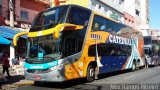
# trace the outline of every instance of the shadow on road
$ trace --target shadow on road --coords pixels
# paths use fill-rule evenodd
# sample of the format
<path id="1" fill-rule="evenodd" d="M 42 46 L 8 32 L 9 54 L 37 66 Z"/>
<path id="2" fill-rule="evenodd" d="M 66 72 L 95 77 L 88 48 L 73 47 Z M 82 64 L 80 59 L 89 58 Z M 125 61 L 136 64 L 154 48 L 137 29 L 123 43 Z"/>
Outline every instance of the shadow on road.
<path id="1" fill-rule="evenodd" d="M 130 70 L 124 70 L 112 72 L 104 74 L 100 74 L 99 77 L 99 79 L 103 79 L 109 77 L 118 75 L 122 74 L 133 71 L 129 69 Z"/>
<path id="2" fill-rule="evenodd" d="M 9 77 L 11 78 L 6 77 L 5 81 L 4 79 L 1 79 L 0 83 L 0 87 L 4 84 L 12 84 L 21 80 L 25 79 L 26 78 L 22 75 L 17 75 L 13 76 Z"/>
<path id="3" fill-rule="evenodd" d="M 53 88 L 63 89 L 72 87 L 73 86 L 74 86 L 86 83 L 85 80 L 86 79 L 74 79 L 76 80 L 72 80 L 63 82 L 35 82 L 34 86 L 42 87 Z"/>
<path id="4" fill-rule="evenodd" d="M 110 86 L 111 85 L 105 84 L 107 85 L 101 85 L 99 84 L 95 85 L 91 83 L 91 84 L 86 82 L 85 79 L 74 79 L 76 80 L 72 80 L 59 83 L 61 82 L 36 82 L 33 86 L 45 88 L 50 88 L 61 89 L 65 89 L 69 88 L 69 90 L 71 89 L 72 90 L 92 90 L 90 89 L 99 90 L 106 90 L 107 87 L 109 90 Z M 126 73 L 131 72 L 133 71 L 130 70 L 122 70 L 120 71 L 112 72 L 105 74 L 100 74 L 99 77 L 98 81 L 99 80 L 110 77 L 115 76 Z"/>
<path id="5" fill-rule="evenodd" d="M 102 86 L 100 84 L 99 86 L 95 85 L 91 85 L 86 83 L 85 79 L 76 79 L 74 80 L 66 81 L 61 83 L 53 82 L 35 82 L 34 86 L 42 87 L 51 88 L 63 89 L 70 88 L 74 88 L 75 90 L 80 89 L 80 90 L 85 88 L 85 86 L 92 88 L 91 87 L 97 88 L 95 89 L 97 90 L 101 90 Z M 99 79 L 103 79 L 108 77 L 117 75 L 129 72 L 132 70 L 122 70 L 124 71 L 110 72 L 112 73 L 103 74 L 99 75 Z M 83 87 L 79 86 L 83 84 Z"/>

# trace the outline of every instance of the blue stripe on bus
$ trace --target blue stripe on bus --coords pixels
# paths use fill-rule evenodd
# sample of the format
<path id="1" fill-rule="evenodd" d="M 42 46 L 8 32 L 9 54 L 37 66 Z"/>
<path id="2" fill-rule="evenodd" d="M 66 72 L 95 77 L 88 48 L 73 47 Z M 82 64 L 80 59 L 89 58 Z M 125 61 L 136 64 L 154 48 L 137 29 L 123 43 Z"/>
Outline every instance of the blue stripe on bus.
<path id="1" fill-rule="evenodd" d="M 101 60 L 101 64 L 103 64 L 103 67 L 100 67 L 99 72 L 100 70 L 100 74 L 104 73 L 111 72 L 119 70 L 121 70 L 124 64 L 126 63 L 128 56 L 102 56 L 100 62 Z"/>
<path id="2" fill-rule="evenodd" d="M 58 60 L 54 61 L 48 63 L 36 64 L 30 64 L 25 62 L 24 65 L 25 68 L 29 69 L 33 69 L 37 70 L 50 68 L 54 66 L 58 65 Z"/>

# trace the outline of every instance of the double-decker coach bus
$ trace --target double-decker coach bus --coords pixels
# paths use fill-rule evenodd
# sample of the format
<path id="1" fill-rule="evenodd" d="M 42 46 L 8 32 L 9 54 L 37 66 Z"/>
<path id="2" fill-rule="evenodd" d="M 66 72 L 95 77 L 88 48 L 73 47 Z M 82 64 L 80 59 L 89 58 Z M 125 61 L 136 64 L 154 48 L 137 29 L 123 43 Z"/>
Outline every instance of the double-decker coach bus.
<path id="1" fill-rule="evenodd" d="M 27 43 L 27 53 L 26 59 L 24 65 L 25 70 L 24 73 L 26 79 L 37 81 L 60 82 L 80 78 L 86 78 L 87 81 L 90 82 L 94 80 L 96 75 L 120 70 L 130 69 L 133 68 L 134 70 L 138 63 L 143 66 L 142 56 L 143 54 L 143 40 L 138 38 L 140 35 L 135 37 L 135 36 L 131 34 L 127 36 L 125 32 L 129 32 L 133 31 L 133 29 L 122 24 L 114 21 L 93 11 L 83 7 L 75 5 L 64 5 L 56 7 L 47 9 L 47 10 L 40 12 L 33 22 L 29 32 L 23 32 L 16 34 L 13 41 L 15 46 L 18 45 L 16 41 L 19 37 L 26 34 L 28 38 Z"/>

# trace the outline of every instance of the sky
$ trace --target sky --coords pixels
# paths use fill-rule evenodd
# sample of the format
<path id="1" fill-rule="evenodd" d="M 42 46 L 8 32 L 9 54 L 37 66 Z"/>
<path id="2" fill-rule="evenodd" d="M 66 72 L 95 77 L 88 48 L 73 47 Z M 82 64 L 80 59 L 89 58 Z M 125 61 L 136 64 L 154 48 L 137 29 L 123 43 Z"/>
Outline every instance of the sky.
<path id="1" fill-rule="evenodd" d="M 160 31 L 160 0 L 149 0 L 150 4 L 150 28 L 155 29 L 159 29 Z"/>

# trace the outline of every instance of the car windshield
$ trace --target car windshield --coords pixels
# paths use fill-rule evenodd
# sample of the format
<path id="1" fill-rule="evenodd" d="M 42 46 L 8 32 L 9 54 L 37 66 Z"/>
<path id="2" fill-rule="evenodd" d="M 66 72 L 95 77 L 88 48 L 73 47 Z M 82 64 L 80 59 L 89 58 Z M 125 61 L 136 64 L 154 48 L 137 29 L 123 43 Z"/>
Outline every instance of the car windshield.
<path id="1" fill-rule="evenodd" d="M 65 18 L 65 16 L 67 12 L 68 6 L 59 6 L 61 7 L 51 8 L 45 11 L 39 13 L 33 22 L 31 26 L 30 32 L 40 31 L 43 30 L 48 29 L 54 27 L 60 23 L 63 23 Z"/>

